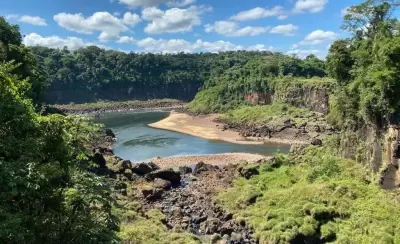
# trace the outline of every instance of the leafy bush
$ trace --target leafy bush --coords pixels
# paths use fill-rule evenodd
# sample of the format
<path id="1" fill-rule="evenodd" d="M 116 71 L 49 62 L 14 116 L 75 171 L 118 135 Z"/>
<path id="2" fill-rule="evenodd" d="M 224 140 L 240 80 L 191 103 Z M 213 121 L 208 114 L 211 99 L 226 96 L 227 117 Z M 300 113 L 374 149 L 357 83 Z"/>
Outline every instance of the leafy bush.
<path id="1" fill-rule="evenodd" d="M 241 178 L 237 179 L 233 188 L 219 195 L 217 201 L 234 214 L 235 218 L 243 220 L 255 230 L 255 234 L 261 243 L 289 243 L 294 241 L 317 240 L 342 243 L 400 243 L 400 228 L 397 224 L 397 220 L 400 215 L 400 210 L 397 205 L 400 199 L 397 195 L 383 190 L 372 183 L 371 177 L 361 165 L 352 160 L 342 159 L 335 154 L 333 149 L 310 147 L 300 154 L 291 156 L 279 156 L 281 167 L 269 167 L 261 166 L 260 174 L 248 180 Z M 253 194 L 262 194 L 255 203 L 243 205 L 242 197 Z"/>

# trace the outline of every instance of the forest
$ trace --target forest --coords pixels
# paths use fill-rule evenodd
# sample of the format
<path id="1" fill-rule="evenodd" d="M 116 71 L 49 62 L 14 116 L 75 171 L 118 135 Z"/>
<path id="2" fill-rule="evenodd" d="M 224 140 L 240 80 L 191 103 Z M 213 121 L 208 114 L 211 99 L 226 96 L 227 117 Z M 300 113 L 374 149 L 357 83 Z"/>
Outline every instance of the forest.
<path id="1" fill-rule="evenodd" d="M 242 82 L 236 78 L 246 76 L 248 87 L 255 86 L 260 90 L 270 77 L 285 76 L 289 75 L 306 77 L 325 76 L 324 63 L 312 54 L 305 61 L 295 57 L 290 57 L 279 53 L 265 52 L 248 52 L 244 51 L 215 53 L 197 53 L 193 54 L 181 53 L 177 54 L 125 53 L 112 50 L 106 50 L 93 46 L 74 51 L 70 51 L 66 48 L 61 50 L 42 47 L 33 47 L 32 50 L 41 66 L 48 75 L 50 84 L 46 94 L 46 102 L 52 104 L 60 104 L 94 102 L 99 100 L 120 101 L 137 99 L 141 100 L 167 98 L 178 99 L 188 101 L 192 100 L 201 87 L 210 83 L 219 76 L 225 76 L 225 70 L 232 69 L 237 69 L 237 75 L 231 76 L 231 81 Z M 250 69 L 249 73 L 243 73 L 242 69 Z"/>
<path id="2" fill-rule="evenodd" d="M 351 34 L 350 38 L 334 41 L 324 62 L 312 54 L 304 59 L 271 52 L 238 52 L 179 54 L 124 53 L 92 46 L 74 51 L 41 47 L 25 47 L 18 25 L 10 24 L 0 16 L 0 243 L 144 243 L 150 239 L 166 243 L 199 243 L 197 239 L 185 232 L 173 233 L 164 225 L 165 219 L 158 210 L 152 210 L 141 216 L 135 202 L 131 202 L 129 211 L 121 208 L 108 178 L 98 173 L 91 145 L 104 134 L 104 128 L 83 117 L 53 113 L 47 105 L 105 101 L 142 100 L 168 98 L 189 101 L 188 110 L 195 113 L 224 113 L 236 121 L 265 122 L 260 116 L 273 113 L 278 115 L 288 108 L 297 116 L 307 110 L 278 103 L 279 112 L 266 105 L 255 106 L 244 99 L 246 95 L 254 92 L 269 93 L 284 92 L 290 88 L 329 89 L 329 110 L 326 115 L 329 122 L 342 132 L 330 138 L 322 147 L 311 146 L 288 155 L 277 154 L 274 163 L 255 166 L 258 174 L 252 178 L 238 177 L 229 190 L 220 193 L 215 200 L 239 222 L 254 230 L 255 238 L 261 243 L 296 243 L 299 239 L 308 243 L 400 243 L 398 190 L 386 191 L 378 186 L 380 174 L 387 169 L 384 144 L 390 139 L 399 138 L 388 133 L 390 127 L 398 124 L 400 107 L 400 23 L 393 15 L 397 7 L 396 1 L 366 0 L 361 4 L 350 7 L 345 15 L 342 28 Z"/>

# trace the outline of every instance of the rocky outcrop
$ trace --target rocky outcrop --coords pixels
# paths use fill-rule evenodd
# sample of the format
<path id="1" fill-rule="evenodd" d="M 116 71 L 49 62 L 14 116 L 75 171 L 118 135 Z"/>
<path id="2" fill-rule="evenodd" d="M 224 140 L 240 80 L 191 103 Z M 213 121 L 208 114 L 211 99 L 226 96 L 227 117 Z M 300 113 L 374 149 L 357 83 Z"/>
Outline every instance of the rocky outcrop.
<path id="1" fill-rule="evenodd" d="M 268 105 L 274 103 L 285 103 L 290 104 L 297 107 L 305 107 L 313 111 L 325 114 L 329 114 L 329 98 L 330 88 L 327 86 L 309 86 L 296 84 L 286 87 L 273 90 L 275 91 L 257 92 L 251 92 L 244 95 L 244 100 L 251 103 L 255 104 L 264 105 Z"/>

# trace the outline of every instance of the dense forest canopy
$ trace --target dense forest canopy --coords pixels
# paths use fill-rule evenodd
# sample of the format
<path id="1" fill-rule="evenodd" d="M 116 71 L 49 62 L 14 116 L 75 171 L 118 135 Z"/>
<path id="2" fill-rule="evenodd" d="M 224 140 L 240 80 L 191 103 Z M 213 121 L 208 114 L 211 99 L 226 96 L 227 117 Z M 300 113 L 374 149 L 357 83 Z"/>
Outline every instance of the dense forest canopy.
<path id="1" fill-rule="evenodd" d="M 243 82 L 235 78 L 251 75 L 246 82 L 259 89 L 268 77 L 290 75 L 308 77 L 325 75 L 324 68 L 324 63 L 312 54 L 304 60 L 294 57 L 290 57 L 279 53 L 265 52 L 251 52 L 245 51 L 213 53 L 196 53 L 192 54 L 184 53 L 174 54 L 126 53 L 110 50 L 105 50 L 92 46 L 74 51 L 66 49 L 53 49 L 42 47 L 31 48 L 49 76 L 51 85 L 47 93 L 47 102 L 51 103 L 88 102 L 100 99 L 105 100 L 153 99 L 158 98 L 172 98 L 191 101 L 205 83 L 207 87 L 217 79 L 224 79 L 226 71 L 232 69 L 237 74 L 230 77 L 232 82 Z M 238 70 L 244 67 L 249 70 L 245 72 Z"/>

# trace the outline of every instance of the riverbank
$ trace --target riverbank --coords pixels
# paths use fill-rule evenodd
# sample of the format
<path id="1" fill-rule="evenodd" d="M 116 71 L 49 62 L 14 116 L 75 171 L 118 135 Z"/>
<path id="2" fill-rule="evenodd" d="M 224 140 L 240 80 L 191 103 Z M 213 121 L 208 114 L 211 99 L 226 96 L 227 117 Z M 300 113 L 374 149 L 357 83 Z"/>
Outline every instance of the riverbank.
<path id="1" fill-rule="evenodd" d="M 73 114 L 80 114 L 99 113 L 117 111 L 125 111 L 146 110 L 169 109 L 180 109 L 186 106 L 185 102 L 173 99 L 157 99 L 153 100 L 143 101 L 134 100 L 130 101 L 110 102 L 102 102 L 79 104 L 55 105 L 51 105 L 64 113 Z"/>
<path id="2" fill-rule="evenodd" d="M 259 145 L 264 144 L 303 144 L 308 142 L 302 140 L 289 139 L 283 138 L 264 138 L 244 137 L 237 131 L 226 129 L 223 123 L 216 122 L 216 119 L 220 116 L 217 114 L 193 116 L 183 113 L 172 111 L 166 119 L 147 125 L 153 128 L 168 130 L 191 135 L 211 140 L 217 140 L 230 142 L 230 143 Z"/>
<path id="3" fill-rule="evenodd" d="M 151 160 L 154 163 L 161 168 L 179 167 L 184 166 L 190 167 L 195 165 L 200 162 L 213 165 L 221 166 L 225 166 L 231 164 L 235 165 L 244 162 L 255 163 L 261 160 L 268 160 L 272 158 L 256 154 L 246 153 L 224 153 L 222 154 L 196 155 L 194 156 L 183 156 L 160 158 L 155 158 Z"/>

